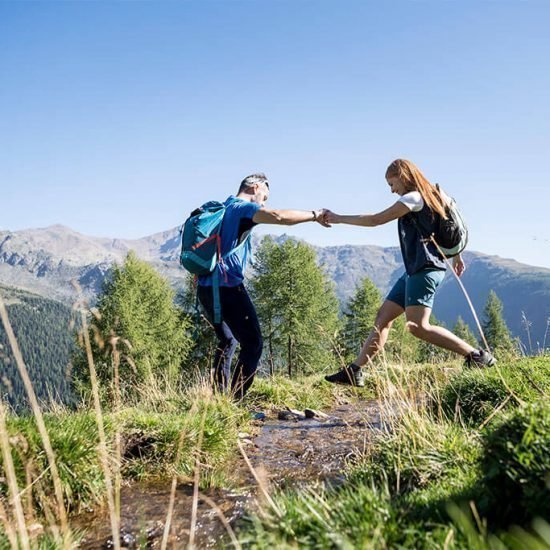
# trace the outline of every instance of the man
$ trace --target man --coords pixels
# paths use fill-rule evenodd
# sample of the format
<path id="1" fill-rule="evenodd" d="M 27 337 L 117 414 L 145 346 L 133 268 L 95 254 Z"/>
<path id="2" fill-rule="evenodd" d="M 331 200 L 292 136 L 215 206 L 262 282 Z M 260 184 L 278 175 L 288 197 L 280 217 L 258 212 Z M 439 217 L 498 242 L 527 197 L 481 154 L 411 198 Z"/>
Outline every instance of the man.
<path id="1" fill-rule="evenodd" d="M 243 284 L 245 266 L 250 253 L 250 241 L 225 259 L 222 265 L 217 265 L 220 290 L 221 322 L 213 325 L 217 337 L 219 341 L 214 360 L 214 383 L 222 392 L 228 388 L 232 358 L 238 342 L 240 346 L 240 352 L 231 383 L 231 390 L 237 399 L 242 399 L 252 383 L 262 352 L 262 336 L 255 308 Z M 246 177 L 241 183 L 236 196 L 231 196 L 225 201 L 226 209 L 221 231 L 221 253 L 222 257 L 246 239 L 254 226 L 261 223 L 267 224 L 294 225 L 299 223 L 315 221 L 328 228 L 328 224 L 322 220 L 323 210 L 304 211 L 298 210 L 271 210 L 264 207 L 269 195 L 269 182 L 264 174 L 258 173 Z M 212 286 L 214 277 L 210 274 L 199 278 L 198 297 L 209 319 L 214 320 L 214 310 Z"/>

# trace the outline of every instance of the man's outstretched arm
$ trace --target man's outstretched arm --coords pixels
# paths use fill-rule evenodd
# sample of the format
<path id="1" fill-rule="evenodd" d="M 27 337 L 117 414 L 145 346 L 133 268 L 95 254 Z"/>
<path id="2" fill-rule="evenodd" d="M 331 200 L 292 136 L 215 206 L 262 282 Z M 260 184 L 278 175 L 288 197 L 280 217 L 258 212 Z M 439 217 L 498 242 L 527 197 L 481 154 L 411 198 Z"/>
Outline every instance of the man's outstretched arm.
<path id="1" fill-rule="evenodd" d="M 300 223 L 316 221 L 327 228 L 331 226 L 323 220 L 323 209 L 310 211 L 296 210 L 273 210 L 264 208 L 260 208 L 253 216 L 253 222 L 260 224 L 294 225 Z"/>

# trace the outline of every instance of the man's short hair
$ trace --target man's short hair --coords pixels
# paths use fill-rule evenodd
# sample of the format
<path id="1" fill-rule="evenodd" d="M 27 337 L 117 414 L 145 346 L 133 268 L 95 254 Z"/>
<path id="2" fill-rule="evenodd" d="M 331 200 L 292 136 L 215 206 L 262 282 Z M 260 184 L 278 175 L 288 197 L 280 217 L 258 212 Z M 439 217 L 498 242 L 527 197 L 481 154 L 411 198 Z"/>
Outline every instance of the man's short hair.
<path id="1" fill-rule="evenodd" d="M 238 193 L 242 192 L 246 189 L 256 184 L 264 184 L 269 190 L 269 183 L 267 178 L 264 173 L 257 173 L 248 176 L 241 181 Z"/>

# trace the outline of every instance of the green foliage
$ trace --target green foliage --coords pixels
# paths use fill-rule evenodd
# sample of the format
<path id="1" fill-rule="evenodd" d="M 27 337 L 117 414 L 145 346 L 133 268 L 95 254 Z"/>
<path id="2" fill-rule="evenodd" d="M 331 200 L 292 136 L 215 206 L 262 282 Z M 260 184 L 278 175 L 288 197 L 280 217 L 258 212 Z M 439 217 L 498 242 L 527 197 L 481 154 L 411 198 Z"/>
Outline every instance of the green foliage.
<path id="1" fill-rule="evenodd" d="M 46 533 L 36 536 L 30 537 L 31 543 L 31 547 L 34 550 L 59 550 L 61 542 L 59 538 L 50 533 Z M 7 536 L 3 535 L 2 528 L 0 525 L 0 549 L 5 550 L 13 548 L 10 544 Z M 76 548 L 84 534 L 82 533 L 73 531 L 71 533 L 72 541 Z M 23 548 L 22 542 L 18 542 L 17 548 Z"/>
<path id="2" fill-rule="evenodd" d="M 389 361 L 398 362 L 402 364 L 409 364 L 415 361 L 418 354 L 420 340 L 413 336 L 407 328 L 406 323 L 405 315 L 403 314 L 394 321 L 385 346 L 383 354 Z"/>
<path id="3" fill-rule="evenodd" d="M 315 252 L 312 247 L 290 238 L 278 246 L 271 238 L 265 237 L 256 254 L 255 274 L 251 281 L 252 292 L 262 327 L 265 354 L 272 373 L 283 368 L 292 376 L 298 373 L 310 373 L 330 367 L 334 361 L 333 351 L 335 344 L 335 336 L 339 327 L 337 299 L 332 285 L 322 270 L 317 266 Z"/>
<path id="4" fill-rule="evenodd" d="M 70 510 L 78 510 L 84 507 L 93 505 L 103 500 L 104 490 L 103 477 L 99 461 L 97 449 L 99 440 L 96 421 L 92 413 L 74 413 L 64 412 L 60 414 L 49 414 L 44 417 L 55 455 L 66 504 Z M 47 459 L 35 421 L 33 416 L 8 418 L 8 429 L 13 438 L 14 443 L 12 452 L 20 488 L 27 486 L 26 469 L 45 494 L 51 491 L 52 484 Z M 6 487 L 1 483 L 0 492 L 4 493 Z M 43 504 L 39 497 L 38 502 Z"/>
<path id="5" fill-rule="evenodd" d="M 373 328 L 377 312 L 381 304 L 381 297 L 380 292 L 371 280 L 366 276 L 358 285 L 355 293 L 348 301 L 344 315 L 343 343 L 347 361 L 352 361 L 356 356 L 365 340 Z"/>
<path id="6" fill-rule="evenodd" d="M 435 483 L 449 487 L 459 487 L 467 473 L 476 462 L 480 449 L 477 440 L 459 427 L 448 423 L 434 422 L 416 412 L 410 411 L 397 419 L 392 431 L 379 440 L 375 453 L 352 471 L 351 480 L 375 478 L 379 482 L 387 481 L 398 493 L 405 493 L 423 488 Z"/>
<path id="7" fill-rule="evenodd" d="M 474 348 L 478 348 L 479 344 L 474 334 L 468 325 L 464 321 L 461 316 L 458 316 L 456 323 L 453 329 L 453 333 L 464 341 L 469 344 Z"/>
<path id="8" fill-rule="evenodd" d="M 511 522 L 522 523 L 534 517 L 550 518 L 550 500 L 549 496 L 550 476 L 550 406 L 547 400 L 541 400 L 511 412 L 496 425 L 490 428 L 483 437 L 484 453 L 482 464 L 485 485 L 488 489 L 490 497 L 482 510 L 494 522 L 504 527 Z"/>
<path id="9" fill-rule="evenodd" d="M 305 377 L 296 377 L 291 379 L 281 376 L 266 378 L 257 377 L 246 398 L 247 403 L 261 409 L 288 407 L 301 410 L 305 408 L 324 409 L 335 405 L 341 397 L 350 396 L 350 389 L 326 383 L 323 376 L 313 375 Z"/>
<path id="10" fill-rule="evenodd" d="M 455 354 L 443 348 L 419 339 L 417 347 L 416 361 L 420 363 L 439 363 L 450 360 L 455 357 Z M 437 320 L 432 313 L 430 316 L 430 324 L 436 326 L 444 327 L 444 323 Z"/>
<path id="11" fill-rule="evenodd" d="M 120 354 L 120 379 L 123 392 L 131 394 L 135 385 L 156 376 L 165 376 L 170 381 L 176 380 L 181 372 L 182 366 L 191 349 L 192 344 L 188 334 L 189 320 L 174 304 L 174 293 L 166 279 L 159 275 L 152 266 L 138 259 L 134 253 L 130 251 L 123 265 L 114 267 L 112 277 L 105 285 L 98 301 L 96 315 L 92 318 L 89 331 L 93 346 L 93 355 L 99 379 L 107 388 L 112 383 L 114 370 L 113 337 L 119 337 L 116 346 Z M 75 371 L 78 378 L 85 386 L 89 383 L 88 368 L 85 352 L 82 348 L 75 358 Z"/>
<path id="12" fill-rule="evenodd" d="M 70 308 L 59 302 L 37 296 L 18 290 L 0 287 L 0 291 L 6 304 L 8 315 L 39 401 L 48 402 L 52 399 L 68 404 L 75 400 L 69 375 L 68 377 L 70 356 L 74 347 L 74 341 L 71 329 L 72 313 Z M 17 411 L 23 411 L 28 407 L 26 393 L 13 356 L 4 327 L 0 324 L 0 362 L 2 366 L 0 378 L 0 391 L 7 402 Z"/>
<path id="13" fill-rule="evenodd" d="M 197 286 L 194 280 L 194 276 L 187 273 L 183 287 L 179 292 L 176 298 L 176 303 L 182 310 L 189 320 L 189 332 L 192 337 L 192 348 L 186 360 L 187 365 L 212 365 L 213 359 L 217 344 L 216 336 L 211 324 L 204 315 L 201 305 L 197 303 Z"/>
<path id="14" fill-rule="evenodd" d="M 470 425 L 479 425 L 499 408 L 503 411 L 515 406 L 524 401 L 532 401 L 550 392 L 550 379 L 548 375 L 550 364 L 550 358 L 540 357 L 513 361 L 507 364 L 503 363 L 488 369 L 463 370 L 452 377 L 446 385 L 441 389 L 439 400 L 435 405 L 446 417 L 460 419 Z"/>
<path id="15" fill-rule="evenodd" d="M 494 291 L 491 290 L 488 297 L 484 310 L 484 319 L 482 324 L 482 328 L 490 348 L 496 355 L 500 356 L 517 355 L 517 346 L 512 338 L 509 330 L 503 317 L 503 307 L 502 303 Z"/>
<path id="16" fill-rule="evenodd" d="M 249 519 L 250 525 L 240 533 L 241 541 L 246 548 L 359 548 L 384 548 L 399 529 L 390 502 L 389 492 L 363 486 L 352 489 L 343 488 L 339 492 L 321 485 L 317 485 L 308 489 L 275 494 L 274 499 L 279 515 L 272 510 L 261 520 L 257 517 Z"/>
<path id="17" fill-rule="evenodd" d="M 188 478 L 192 477 L 196 459 L 199 458 L 204 468 L 200 486 L 206 487 L 212 484 L 230 453 L 234 452 L 239 429 L 246 423 L 246 412 L 225 396 L 206 394 L 194 396 L 192 408 L 186 411 L 157 412 L 140 410 L 136 408 L 123 411 L 119 417 L 124 437 L 124 454 L 123 473 L 125 477 L 142 479 L 154 476 L 161 477 L 176 474 Z M 197 448 L 201 431 L 203 433 L 201 450 Z M 181 434 L 183 434 L 181 449 L 177 452 Z"/>
<path id="18" fill-rule="evenodd" d="M 438 520 L 433 521 L 411 520 L 408 516 L 409 506 L 400 504 L 386 484 L 365 479 L 349 481 L 340 486 L 330 486 L 318 484 L 302 489 L 292 489 L 285 492 L 279 491 L 272 496 L 276 507 L 262 512 L 260 516 L 248 517 L 248 524 L 243 525 L 239 534 L 243 546 L 247 548 L 317 548 L 322 549 L 345 548 L 370 548 L 374 549 L 399 548 L 468 548 L 465 539 L 455 527 Z"/>
<path id="19" fill-rule="evenodd" d="M 205 386 L 187 390 L 187 407 L 183 409 L 168 405 L 162 413 L 142 407 L 129 408 L 104 416 L 109 452 L 113 456 L 115 444 L 115 429 L 119 429 L 122 441 L 122 458 L 121 471 L 125 479 L 165 478 L 174 474 L 190 478 L 198 458 L 202 467 L 201 487 L 214 486 L 223 479 L 227 459 L 235 453 L 238 432 L 247 426 L 247 412 L 225 397 L 211 394 Z M 92 413 L 62 411 L 55 414 L 47 414 L 45 418 L 60 475 L 65 501 L 70 510 L 75 511 L 103 502 L 105 495 L 105 488 L 98 450 L 99 439 L 96 419 Z M 35 489 L 40 488 L 43 495 L 51 494 L 52 483 L 45 454 L 34 417 L 8 417 L 8 430 L 11 436 L 13 457 L 19 486 L 26 487 L 28 472 L 35 482 L 34 499 L 40 507 L 44 506 L 43 497 Z M 0 495 L 7 495 L 7 488 L 5 478 L 0 478 Z M 201 431 L 203 444 L 198 448 Z M 183 444 L 178 454 L 180 438 Z"/>

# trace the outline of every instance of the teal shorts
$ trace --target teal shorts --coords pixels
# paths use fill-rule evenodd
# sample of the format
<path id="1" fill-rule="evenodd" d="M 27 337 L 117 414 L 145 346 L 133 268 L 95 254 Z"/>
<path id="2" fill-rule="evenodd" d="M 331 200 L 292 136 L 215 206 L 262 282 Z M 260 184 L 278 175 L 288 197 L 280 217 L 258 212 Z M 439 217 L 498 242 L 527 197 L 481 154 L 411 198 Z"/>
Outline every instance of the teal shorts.
<path id="1" fill-rule="evenodd" d="M 405 309 L 406 307 L 419 305 L 424 307 L 433 308 L 435 293 L 445 276 L 445 270 L 438 270 L 428 269 L 416 273 L 410 276 L 405 273 L 401 276 L 390 291 L 386 298 Z"/>

